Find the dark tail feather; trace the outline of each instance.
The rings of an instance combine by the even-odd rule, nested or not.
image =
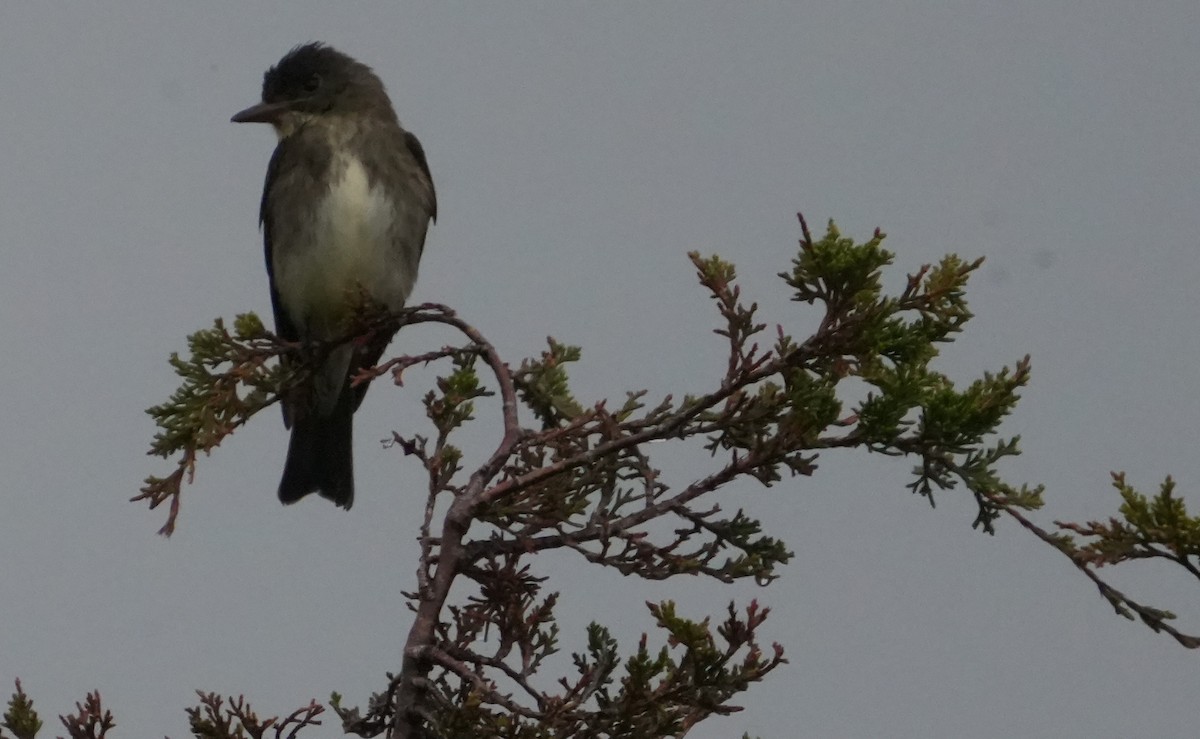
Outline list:
[[[369,343],[360,348],[353,362],[350,373],[351,377],[360,370],[373,367],[378,363],[395,333],[382,330],[374,336]],[[363,401],[370,383],[365,381],[353,388],[354,400],[352,408],[355,412]]]
[[[315,491],[344,509],[352,507],[354,492],[353,475],[352,434],[353,393],[344,392],[330,416],[297,419],[292,429],[286,462],[278,493],[281,502],[287,504],[293,503]]]

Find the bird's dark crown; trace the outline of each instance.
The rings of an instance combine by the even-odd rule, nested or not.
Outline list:
[[[297,111],[312,114],[326,113],[333,110],[350,112],[368,109],[394,116],[388,96],[382,83],[370,67],[331,47],[319,42],[313,42],[295,47],[264,74],[262,100],[268,103],[288,103],[288,107]]]

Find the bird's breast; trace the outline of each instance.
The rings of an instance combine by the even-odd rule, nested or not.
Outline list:
[[[351,156],[335,157],[330,170],[329,185],[315,200],[310,212],[296,214],[303,227],[292,231],[291,243],[277,244],[273,256],[276,285],[284,308],[303,332],[314,339],[333,338],[342,332],[354,291],[362,289],[375,301],[397,311],[403,306],[417,275],[398,251],[404,246],[397,239],[397,203],[381,184],[372,183],[361,161]]]

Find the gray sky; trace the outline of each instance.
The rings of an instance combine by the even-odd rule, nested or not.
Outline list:
[[[163,516],[126,503],[144,476],[170,467],[143,454],[153,428],[143,411],[175,386],[165,356],[216,315],[270,311],[255,212],[273,137],[265,127],[234,126],[228,116],[257,99],[262,72],[295,43],[323,39],[374,66],[429,155],[443,216],[431,233],[415,300],[447,302],[483,329],[511,361],[540,350],[546,334],[586,347],[576,378],[581,398],[702,389],[722,371],[712,312],[683,255],[693,248],[731,258],[771,322],[812,325],[775,277],[796,250],[795,210],[861,238],[882,226],[903,274],[949,251],[990,260],[969,291],[978,318],[939,366],[962,380],[1033,353],[1034,380],[1008,430],[1023,435],[1026,455],[1003,468],[1012,481],[1046,482],[1049,504],[1037,521],[1105,516],[1117,506],[1107,471],[1124,468],[1147,491],[1172,472],[1187,496],[1200,478],[1195,439],[1200,210],[1197,3],[1038,2],[905,2],[521,4],[125,3],[12,3],[0,23],[1,220],[4,236],[0,322],[0,465],[7,485],[0,520],[0,680],[19,675],[48,719],[98,687],[127,737],[183,735],[193,688],[247,694],[263,712],[284,712],[337,689],[360,704],[393,668],[409,621],[399,591],[411,587],[421,477],[415,465],[376,443],[393,429],[419,429],[418,389],[377,388],[356,420],[359,499],[349,515],[315,499],[285,510],[274,497],[287,437],[275,413],[267,413],[202,464],[174,539],[154,536]],[[616,625],[627,646],[651,623],[640,602],[672,596],[696,616],[754,597],[776,608],[766,634],[785,645],[792,663],[747,695],[745,713],[706,724],[694,736],[833,737],[1195,737],[1197,655],[1116,616],[1065,560],[1010,524],[993,539],[969,530],[973,506],[946,494],[935,511],[903,489],[910,463],[853,456],[826,460],[816,478],[729,491],[798,554],[779,582],[766,589],[684,581],[653,586],[589,572],[569,557],[540,564],[563,591],[564,647],[577,647],[590,617]],[[1115,574],[1115,583],[1200,629],[1194,582],[1143,566]],[[394,350],[423,352],[446,337],[414,330]]]

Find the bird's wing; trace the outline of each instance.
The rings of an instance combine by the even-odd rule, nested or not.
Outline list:
[[[431,173],[427,161],[423,147],[415,135],[408,131],[404,131],[404,136],[405,144],[427,179],[429,184],[431,208],[430,215],[431,220],[436,221],[437,213],[437,205],[436,194]]]
[[[273,220],[270,216],[270,200],[273,186],[276,182],[281,162],[285,155],[285,147],[282,141],[274,151],[269,164],[260,205],[260,225],[263,231],[264,251],[274,317],[276,334],[287,341],[296,341],[300,339],[298,329],[283,310],[274,272],[273,257],[275,231]]]

